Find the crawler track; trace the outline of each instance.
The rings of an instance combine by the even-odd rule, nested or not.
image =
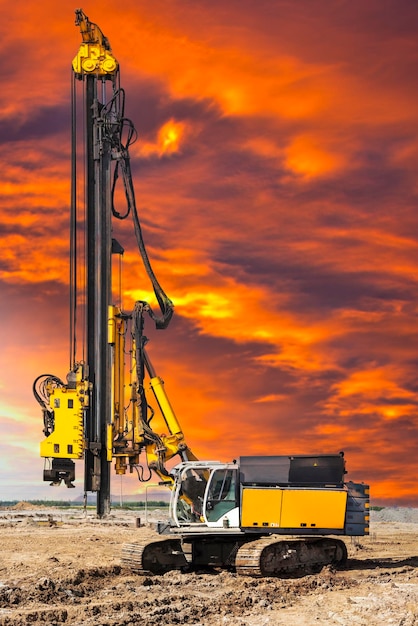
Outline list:
[[[347,558],[347,551],[344,541],[326,538],[297,540],[276,540],[270,537],[247,543],[238,550],[235,563],[237,573],[246,576],[260,577],[288,575],[289,576],[317,572],[321,570],[323,566],[331,564],[343,564]]]

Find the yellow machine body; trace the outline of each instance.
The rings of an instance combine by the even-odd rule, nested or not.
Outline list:
[[[346,512],[347,492],[343,490],[321,489],[301,489],[245,487],[242,494],[241,527],[309,529],[328,529],[343,530]]]

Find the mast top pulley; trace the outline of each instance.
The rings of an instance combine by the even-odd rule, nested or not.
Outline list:
[[[72,65],[74,71],[80,78],[84,75],[94,74],[98,76],[106,76],[110,77],[116,75],[119,67],[118,62],[111,52],[111,48],[107,38],[96,24],[92,23],[81,9],[76,9],[76,15],[75,24],[80,27],[83,42],[76,56],[73,60]]]

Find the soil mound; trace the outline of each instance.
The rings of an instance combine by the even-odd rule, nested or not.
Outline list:
[[[21,501],[10,507],[11,510],[18,510],[16,511],[23,510],[32,510],[34,509],[45,508],[41,505],[34,505],[28,502],[24,501]]]

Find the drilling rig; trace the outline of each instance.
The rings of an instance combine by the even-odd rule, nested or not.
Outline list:
[[[173,315],[173,305],[156,278],[145,247],[136,204],[128,147],[137,139],[134,124],[125,115],[125,91],[120,85],[119,65],[103,32],[78,8],[75,21],[83,40],[72,64],[72,182],[70,230],[70,362],[66,381],[47,373],[37,377],[32,390],[42,409],[45,437],[40,446],[45,463],[43,480],[72,487],[75,479],[75,460],[84,461],[84,491],[97,493],[97,515],[104,518],[110,511],[110,473],[112,461],[117,475],[136,472],[140,479],[148,480],[153,472],[171,489],[170,521],[158,523],[157,530],[164,537],[152,542],[125,544],[122,553],[123,563],[135,571],[160,573],[173,569],[200,567],[228,568],[249,576],[277,575],[318,568],[329,563],[343,563],[347,555],[345,543],[338,536],[361,536],[369,533],[369,486],[345,480],[346,468],[344,454],[243,456],[232,462],[199,461],[187,444],[182,429],[146,349],[145,320],[149,315],[158,330],[166,329]],[[131,219],[142,262],[153,287],[160,310],[157,314],[146,300],[136,301],[132,311],[125,311],[116,301],[112,278],[112,258],[120,258],[125,248],[113,237],[112,220]],[[83,163],[79,165],[77,90],[81,86],[82,95]],[[123,182],[127,210],[121,213],[115,209],[115,185],[120,176]],[[153,427],[154,401],[164,421],[169,434],[159,435]],[[85,171],[84,190],[85,203],[79,204],[78,174]],[[168,470],[167,462],[177,457],[178,464]],[[82,353],[78,354],[80,326]]]

